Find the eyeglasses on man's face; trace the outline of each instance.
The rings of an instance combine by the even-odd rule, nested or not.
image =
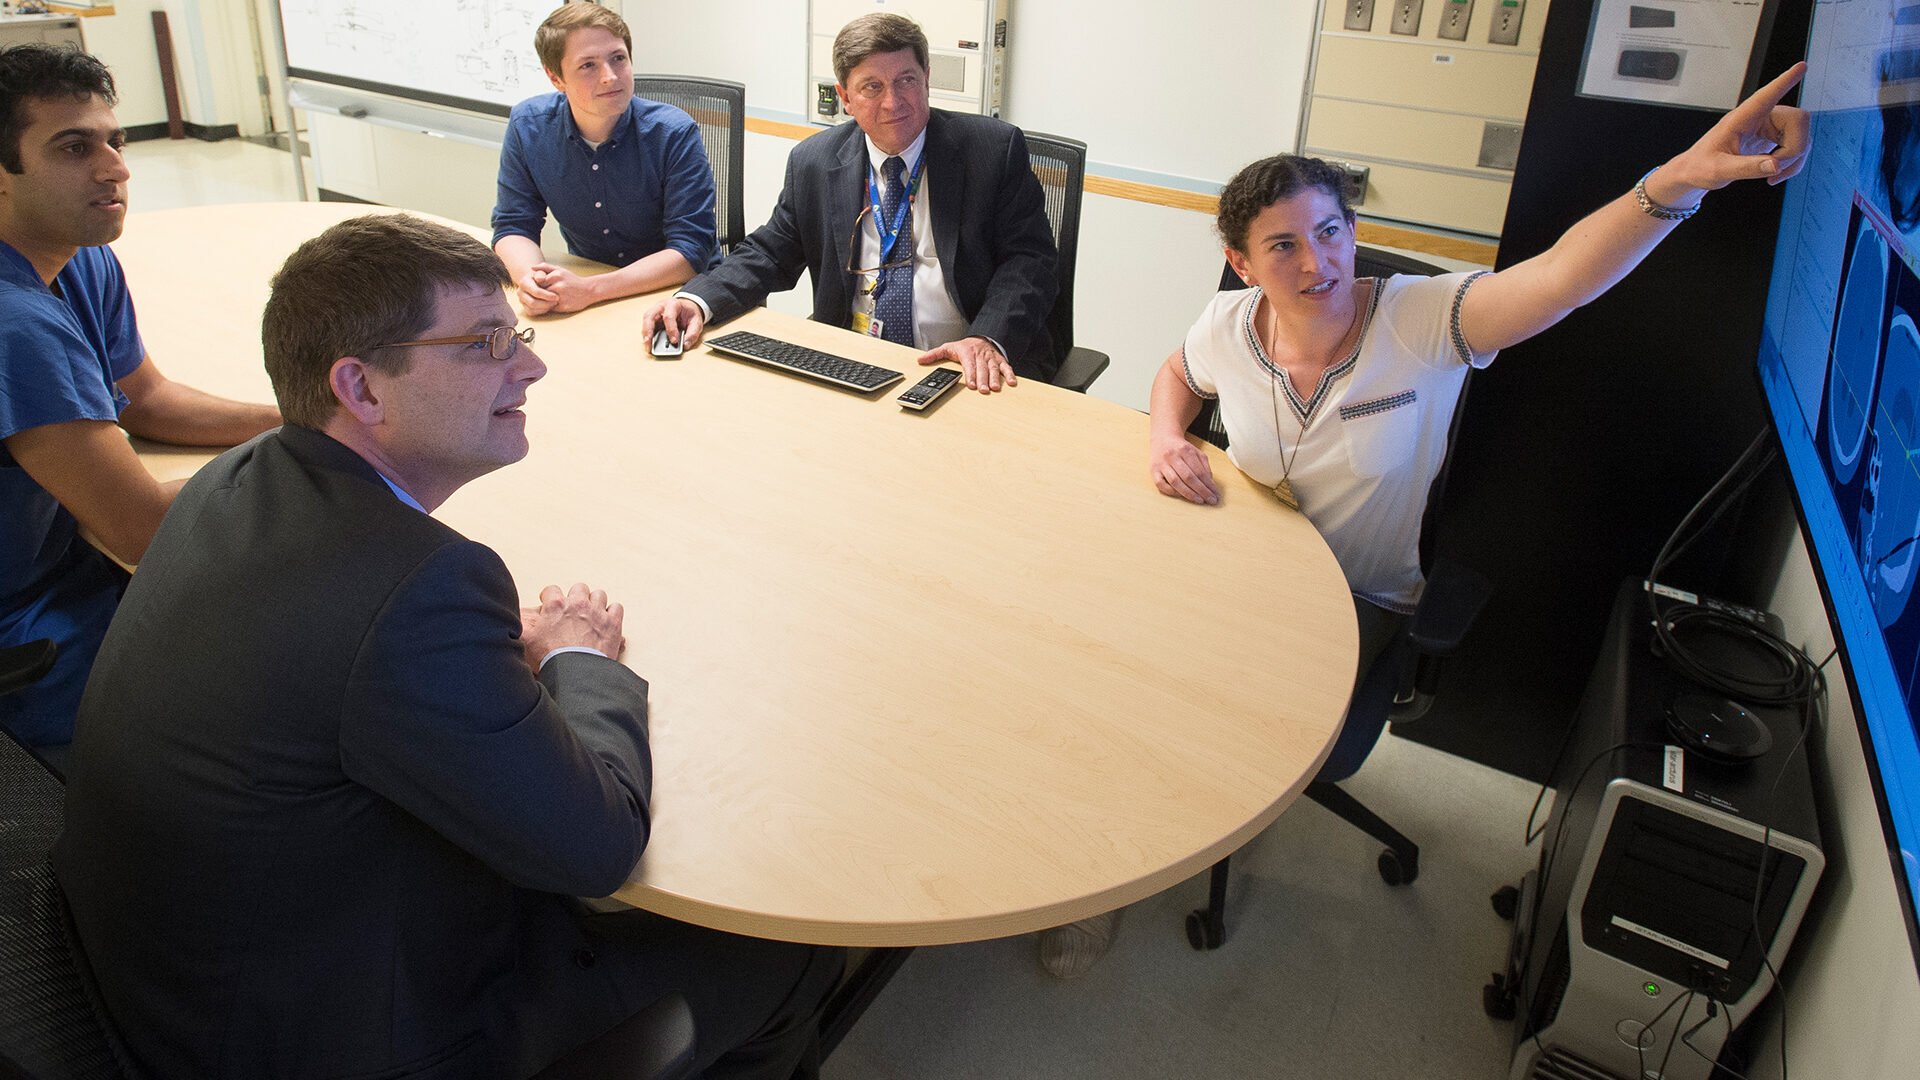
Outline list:
[[[481,334],[426,339],[380,345],[374,348],[397,348],[442,345],[468,345],[477,349],[484,345],[490,357],[497,361],[505,361],[514,357],[520,343],[532,344],[535,336],[535,329],[530,327],[521,332],[510,326],[500,326]]]

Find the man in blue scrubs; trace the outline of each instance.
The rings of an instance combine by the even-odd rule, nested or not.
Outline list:
[[[556,92],[530,99],[513,108],[503,144],[493,222],[495,251],[509,269],[525,313],[572,312],[596,303],[678,284],[709,268],[717,254],[714,180],[697,125],[683,110],[634,97],[630,29],[618,14],[594,4],[567,4],[550,15],[536,32],[536,51]],[[571,253],[619,268],[610,274],[585,277],[547,263],[539,243],[549,206]]]
[[[180,484],[160,484],[142,467],[125,434],[185,445],[230,445],[279,424],[277,408],[222,400],[167,380],[145,354],[121,268],[106,244],[118,237],[125,221],[128,169],[120,153],[126,137],[115,119],[113,78],[97,59],[76,51],[36,44],[0,49],[0,647],[51,637],[61,650],[54,670],[34,687],[0,699],[0,725],[55,762],[71,738],[74,714],[95,653],[127,579],[108,554],[128,565],[138,562]]]

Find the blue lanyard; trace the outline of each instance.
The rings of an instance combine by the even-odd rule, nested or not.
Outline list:
[[[880,194],[876,183],[874,171],[870,166],[867,186],[872,210],[872,215],[880,245],[878,262],[885,264],[901,234],[901,227],[904,223],[908,211],[917,197],[921,171],[925,161],[924,151],[911,170],[906,187],[906,197],[896,209],[893,219],[890,223],[884,220]]]

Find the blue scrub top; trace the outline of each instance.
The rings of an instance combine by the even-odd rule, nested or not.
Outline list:
[[[137,369],[145,355],[121,267],[109,248],[81,248],[57,276],[50,290],[23,254],[0,241],[0,441],[38,426],[75,420],[116,421],[127,400],[114,384]],[[76,519],[18,465],[0,442],[0,646],[51,636],[62,650],[54,672],[31,689],[0,699],[0,722],[33,746],[68,742],[84,679],[125,583],[125,575],[79,537]]]

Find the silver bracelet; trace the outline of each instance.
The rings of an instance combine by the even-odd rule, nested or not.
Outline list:
[[[1657,219],[1667,221],[1685,221],[1699,211],[1704,200],[1686,208],[1676,208],[1663,205],[1653,200],[1646,191],[1646,182],[1657,170],[1657,166],[1641,177],[1634,187],[1633,193],[1641,211]]]

